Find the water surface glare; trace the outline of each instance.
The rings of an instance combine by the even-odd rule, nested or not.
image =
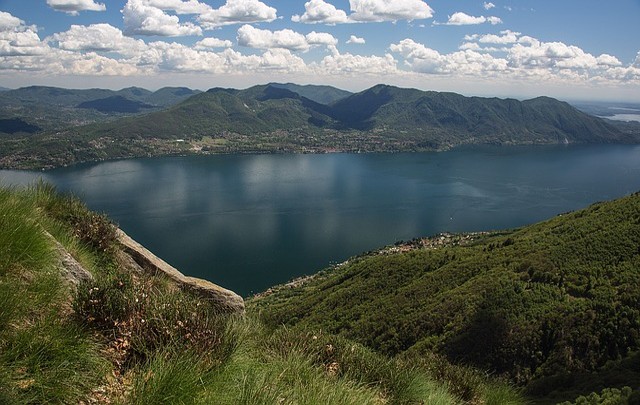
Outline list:
[[[82,165],[45,172],[0,171],[0,181],[7,183],[27,183],[41,176],[62,190],[75,192],[94,210],[105,212],[135,239],[186,274],[208,279],[246,296],[299,275],[308,274],[357,254],[400,240],[446,231],[457,232],[510,228],[536,222],[567,211],[582,208],[594,202],[616,198],[640,190],[640,146],[600,145],[570,147],[480,147],[440,153],[289,155],[228,155],[137,159]]]

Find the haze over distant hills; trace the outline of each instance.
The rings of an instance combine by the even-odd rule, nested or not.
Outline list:
[[[116,91],[104,89],[66,89],[54,87],[38,86],[31,86],[13,90],[9,89],[0,92],[0,120],[19,120],[27,133],[58,130],[72,126],[104,121],[128,115],[159,110],[180,102],[201,91],[180,87],[166,87],[153,92],[145,89],[134,87],[127,88]],[[13,134],[21,131],[9,122],[0,121],[0,133],[6,133]]]
[[[355,94],[328,86],[320,86],[270,83],[242,90],[221,88],[200,92],[184,88],[166,88],[153,92],[135,87],[116,91],[96,89],[72,90],[44,87],[31,87],[0,93],[0,130],[8,135],[1,138],[0,166],[5,167],[51,167],[85,161],[138,156],[196,153],[220,153],[329,152],[334,151],[357,152],[432,151],[470,144],[518,145],[523,144],[624,143],[637,143],[640,139],[640,124],[617,124],[585,113],[564,102],[547,97],[524,100],[472,97],[455,94],[378,85]]]

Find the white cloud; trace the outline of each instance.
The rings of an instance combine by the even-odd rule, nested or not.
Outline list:
[[[337,9],[331,4],[327,3],[323,0],[312,0],[305,3],[305,13],[302,15],[293,15],[291,19],[293,22],[310,23],[308,24],[318,23],[322,23],[331,25],[341,23],[348,23],[348,18],[345,11]]]
[[[481,35],[475,34],[471,35],[467,35],[463,38],[467,41],[476,41],[481,43],[498,44],[510,44],[515,43],[519,41],[519,37],[521,33],[508,30],[503,30],[505,31],[500,31],[500,35],[490,34]]]
[[[442,73],[446,63],[445,59],[439,52],[407,38],[396,44],[391,44],[390,49],[392,52],[401,54],[404,57],[406,65],[410,67],[412,70],[424,73]]]
[[[106,6],[102,3],[97,3],[93,0],[47,0],[47,5],[48,5],[55,10],[60,11],[67,13],[71,15],[78,15],[80,11],[106,11]]]
[[[233,46],[232,42],[228,40],[223,40],[216,38],[212,37],[208,37],[194,44],[194,48],[198,50],[203,50],[219,48],[229,48]]]
[[[16,29],[21,26],[24,25],[24,21],[6,12],[0,11],[0,31],[11,30]]]
[[[266,22],[274,21],[277,17],[277,10],[257,0],[227,0],[225,4],[218,9],[211,9],[206,12],[199,15],[198,20],[205,29],[211,29],[222,26],[243,23]]]
[[[292,50],[308,50],[310,47],[305,36],[292,30],[288,29],[273,31],[258,29],[250,25],[244,25],[237,30],[237,40],[239,45],[242,46],[260,49],[282,48]]]
[[[476,25],[485,23],[489,23],[493,25],[502,23],[502,20],[500,18],[493,16],[488,17],[482,16],[472,16],[467,14],[463,12],[456,12],[450,16],[447,22],[442,25]]]
[[[157,41],[149,43],[149,48],[141,59],[141,62],[150,66],[155,70],[177,72],[197,72],[220,73],[224,72],[225,56],[212,52],[207,52],[199,51],[178,43],[170,43],[162,41]]]
[[[351,35],[349,39],[349,40],[346,41],[346,43],[351,44],[365,44],[366,42],[364,38],[358,37],[354,35]]]
[[[305,37],[309,45],[316,45],[335,46],[338,44],[338,40],[329,33],[318,33],[313,31],[305,36]]]
[[[283,49],[272,49],[267,51],[259,58],[258,69],[260,70],[273,71],[273,70],[301,73],[306,71],[307,67],[303,59],[293,54],[289,50]]]
[[[350,0],[350,6],[353,13],[349,16],[352,21],[368,21],[373,22],[387,21],[408,20],[425,19],[433,17],[433,10],[423,0]]]
[[[351,14],[347,15],[345,11],[339,9],[323,0],[311,0],[305,3],[305,13],[301,15],[294,15],[291,21],[305,23],[316,23],[331,24],[361,22],[378,22],[389,21],[426,19],[433,17],[433,11],[428,4],[421,0],[349,0]]]
[[[485,9],[486,10],[488,10],[496,7],[494,3],[490,2],[485,2],[484,1],[483,6]]]
[[[506,30],[497,35],[468,35],[464,38],[466,42],[459,47],[460,51],[447,54],[442,54],[410,39],[406,39],[390,46],[391,51],[402,56],[406,67],[413,72],[454,76],[468,76],[477,78],[495,77],[569,83],[613,81],[632,81],[640,79],[640,70],[633,66],[624,67],[620,60],[609,54],[594,56],[577,47],[559,42],[546,43],[519,33]],[[492,56],[491,52],[503,52],[505,57]],[[484,44],[500,45],[502,47],[485,47]]]
[[[181,23],[178,16],[166,14],[161,8],[153,7],[148,0],[128,0],[122,11],[124,19],[125,34],[129,35],[168,36],[179,36],[202,35],[202,29],[192,23]]]
[[[23,21],[6,12],[0,12],[0,57],[25,56],[41,55],[48,52],[48,45],[40,40],[36,26],[26,26]]]
[[[622,66],[622,62],[617,58],[611,55],[607,54],[602,54],[596,58],[598,65],[605,66],[615,67]]]
[[[341,54],[336,51],[331,55],[327,55],[320,63],[310,66],[320,75],[359,75],[363,74],[368,75],[390,75],[400,73],[397,68],[397,62],[390,53],[383,56],[370,56],[354,55],[349,53]]]
[[[212,9],[208,4],[195,0],[146,0],[147,6],[158,8],[162,10],[168,10],[176,12],[178,14],[200,14],[208,12]]]
[[[61,59],[60,64],[56,66],[59,73],[75,75],[94,76],[128,76],[141,73],[136,66],[131,64],[110,58],[94,53],[80,54],[66,55]]]
[[[469,49],[448,54],[441,54],[437,51],[427,47],[410,39],[404,39],[397,44],[393,44],[389,47],[393,52],[401,54],[405,58],[405,63],[412,71],[421,73],[434,74],[447,74],[461,76],[479,76],[484,77],[491,76],[495,77],[508,69],[507,61],[487,54],[483,54]]]
[[[108,24],[93,24],[88,26],[76,25],[72,25],[69,30],[61,33],[57,33],[48,38],[47,41],[57,43],[59,48],[70,51],[116,52],[126,56],[130,56],[135,55],[147,48],[145,42],[124,36],[119,29]]]
[[[293,51],[306,51],[315,45],[323,45],[331,47],[337,45],[338,41],[335,37],[327,33],[318,33],[314,31],[306,35],[304,35],[289,29],[274,31],[258,29],[250,25],[244,25],[238,29],[237,35],[238,45],[260,49],[276,49],[274,48],[287,49]]]

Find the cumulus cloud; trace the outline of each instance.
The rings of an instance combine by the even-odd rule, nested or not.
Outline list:
[[[350,0],[350,4],[352,12],[350,19],[357,21],[372,21],[376,22],[385,21],[410,20],[425,19],[433,17],[433,10],[423,0]]]
[[[331,25],[349,22],[346,12],[338,9],[331,4],[327,3],[323,0],[312,0],[305,3],[305,13],[302,15],[293,15],[291,19],[293,22],[310,23],[308,24],[321,23]]]
[[[320,63],[312,64],[311,68],[315,70],[318,74],[327,75],[352,75],[356,74],[375,75],[387,75],[400,73],[397,68],[397,62],[390,53],[383,56],[371,55],[373,56],[354,55],[349,53],[341,54],[336,50],[333,54],[325,57]]]
[[[476,41],[481,43],[498,44],[510,44],[518,42],[520,34],[522,33],[509,30],[500,31],[500,35],[491,34],[479,35],[480,34],[467,35],[463,38],[467,41]]]
[[[218,9],[211,9],[206,12],[199,15],[198,20],[203,27],[207,29],[211,29],[222,26],[244,23],[265,22],[269,22],[274,21],[277,17],[277,10],[257,0],[227,0],[225,4]]]
[[[604,54],[597,56],[588,53],[578,47],[558,42],[543,42],[531,37],[523,36],[519,32],[503,31],[498,35],[467,35],[459,51],[447,54],[443,54],[411,39],[406,39],[390,46],[391,51],[401,55],[407,68],[413,72],[456,76],[495,77],[522,79],[529,79],[533,78],[537,80],[582,82],[591,80],[600,81],[606,80],[627,81],[640,79],[640,69],[632,65],[625,68],[621,61],[612,55]],[[505,56],[495,57],[491,52],[500,52]],[[485,44],[500,45],[501,47],[486,47]]]
[[[311,0],[305,3],[305,13],[301,15],[294,15],[291,21],[305,23],[321,23],[331,25],[341,23],[366,22],[375,22],[424,19],[433,17],[433,11],[428,4],[421,0],[349,0],[351,14],[347,15],[345,11],[339,9],[323,0]]]
[[[364,38],[358,37],[354,35],[351,35],[349,39],[349,40],[346,41],[346,43],[351,44],[365,44],[365,42],[366,42]]]
[[[208,37],[194,44],[194,48],[198,50],[203,50],[219,48],[229,48],[233,46],[232,42],[228,40],[223,40],[216,38],[212,37]]]
[[[335,46],[338,42],[331,34],[325,33],[318,33],[314,31],[306,35],[304,35],[289,29],[274,31],[258,29],[250,25],[244,25],[238,29],[237,36],[238,45],[242,46],[260,49],[272,49],[276,48],[285,49],[292,51],[306,51],[315,45]]]
[[[224,5],[216,9],[205,3],[197,0],[128,0],[122,12],[124,16],[125,33],[129,35],[181,36],[202,35],[202,28],[211,29],[227,25],[257,22],[269,22],[277,19],[277,10],[257,0],[227,0]],[[191,22],[180,22],[178,15],[185,15],[194,15],[198,25]],[[172,12],[177,15],[167,13]]]
[[[305,36],[305,37],[309,45],[316,45],[335,46],[338,44],[338,40],[329,33],[318,33],[313,31]]]
[[[288,29],[274,31],[258,29],[250,25],[244,25],[238,29],[237,36],[237,41],[240,46],[262,49],[280,48],[292,50],[309,50],[309,45],[305,36],[292,30]]]
[[[115,52],[125,56],[131,56],[137,54],[145,49],[146,45],[143,41],[124,36],[121,30],[108,24],[93,24],[88,26],[76,25],[72,25],[69,30],[59,33],[53,35],[47,39],[50,42],[55,42],[60,49],[72,51]]]
[[[93,0],[47,0],[47,5],[48,5],[55,10],[60,11],[67,13],[71,15],[78,15],[80,11],[106,11],[106,6],[102,3],[97,3]]]
[[[162,10],[173,11],[177,14],[200,14],[205,13],[211,10],[210,6],[197,0],[146,0],[147,6],[158,8]]]
[[[0,11],[0,31],[11,30],[16,29],[23,25],[24,25],[24,21],[6,12]]]
[[[191,22],[181,23],[178,16],[168,14],[160,8],[151,5],[149,0],[128,0],[122,11],[124,19],[125,34],[130,35],[167,36],[172,37],[179,36],[202,35],[202,29]]]
[[[26,26],[23,21],[7,12],[0,12],[0,57],[25,56],[41,55],[48,52],[48,45],[40,40],[36,26]]]
[[[467,14],[463,12],[456,12],[450,16],[447,22],[441,25],[476,25],[485,23],[489,23],[493,25],[502,23],[502,21],[499,17],[491,16],[487,17],[483,16],[472,16]]]
[[[484,2],[483,4],[483,8],[484,6],[485,10],[488,10],[494,8],[495,8],[495,4],[491,2]]]

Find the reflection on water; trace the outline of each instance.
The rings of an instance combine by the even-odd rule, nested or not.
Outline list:
[[[487,148],[462,149],[443,153],[347,155],[241,155],[127,160],[72,167],[44,173],[0,171],[0,178],[6,183],[28,183],[39,176],[82,197],[92,209],[108,213],[123,229],[160,256],[188,274],[206,278],[246,295],[345,259],[351,256],[395,241],[447,231],[453,232],[498,229],[524,225],[601,200],[616,198],[640,189],[640,147],[608,145],[583,147]]]

